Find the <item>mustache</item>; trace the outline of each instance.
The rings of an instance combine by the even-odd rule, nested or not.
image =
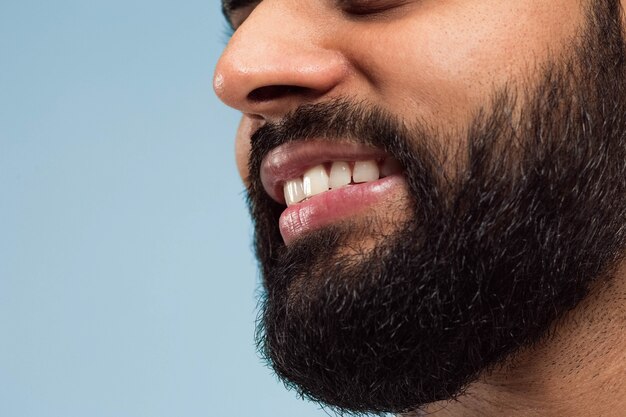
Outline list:
[[[315,139],[332,143],[338,141],[354,143],[384,148],[390,143],[389,136],[396,137],[404,134],[402,123],[394,116],[380,107],[369,105],[365,102],[342,98],[319,103],[309,103],[301,105],[291,112],[287,114],[278,122],[268,122],[257,130],[251,137],[251,147],[249,165],[251,176],[258,176],[260,166],[262,161],[269,152],[282,145],[295,142],[302,142]]]
[[[375,147],[382,150],[399,161],[406,171],[407,180],[414,182],[414,189],[421,190],[419,198],[423,201],[433,192],[436,179],[431,173],[439,172],[445,151],[438,146],[438,141],[432,140],[435,136],[434,129],[430,129],[426,123],[413,124],[409,127],[403,120],[381,107],[362,100],[347,98],[338,98],[324,102],[303,104],[285,115],[280,121],[267,123],[254,132],[251,138],[250,158],[248,162],[250,186],[249,191],[261,189],[260,170],[263,159],[274,149],[284,144],[311,140],[326,141],[331,145],[340,141]],[[260,193],[252,192],[255,196]]]

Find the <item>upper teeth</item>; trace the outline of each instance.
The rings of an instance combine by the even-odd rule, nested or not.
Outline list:
[[[398,171],[398,165],[396,161],[388,158],[379,169],[379,164],[376,160],[356,161],[352,163],[341,161],[336,161],[331,164],[329,170],[322,164],[312,167],[305,172],[302,177],[289,180],[284,183],[284,194],[285,200],[288,206],[302,201],[315,195],[325,192],[329,190],[343,187],[352,183],[359,183],[378,180],[381,177],[387,176]]]

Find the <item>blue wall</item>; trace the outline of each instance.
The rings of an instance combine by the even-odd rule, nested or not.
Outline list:
[[[213,68],[226,39],[217,0],[177,2],[156,0],[0,1],[0,417],[172,416],[267,417],[324,416],[324,411],[286,391],[256,355],[253,338],[258,277],[250,246],[251,229],[233,159],[233,137],[239,115],[223,106],[213,95],[211,84]]]

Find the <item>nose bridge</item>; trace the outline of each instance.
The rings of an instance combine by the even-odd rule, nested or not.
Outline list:
[[[281,6],[279,1],[265,1],[260,3],[254,11],[234,34],[217,64],[214,79],[214,88],[220,99],[230,106],[247,113],[261,114],[276,110],[281,104],[291,100],[296,92],[302,96],[306,92],[306,97],[324,95],[340,82],[347,72],[347,65],[338,51],[323,47],[324,30],[320,24],[302,8]],[[270,91],[270,94],[252,94],[263,90]]]

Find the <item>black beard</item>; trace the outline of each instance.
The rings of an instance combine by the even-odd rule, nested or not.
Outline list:
[[[618,1],[599,1],[590,8],[589,23],[565,58],[542,68],[542,78],[532,90],[504,88],[495,95],[489,113],[483,111],[472,120],[452,171],[440,144],[448,139],[421,124],[409,128],[383,109],[345,100],[302,106],[278,124],[266,124],[252,138],[249,202],[256,228],[255,242],[265,284],[257,336],[260,352],[288,387],[343,414],[406,412],[435,401],[455,398],[480,374],[543,338],[556,320],[586,296],[592,283],[610,278],[624,251],[626,223],[626,122],[625,57]],[[346,138],[382,148],[402,162],[409,186],[412,214],[393,234],[376,234],[376,224],[341,224],[321,229],[285,247],[277,226],[283,208],[265,195],[258,175],[262,158],[275,146],[308,138]],[[375,248],[347,255],[340,250],[360,237],[375,238]],[[523,92],[523,105],[514,105]]]

